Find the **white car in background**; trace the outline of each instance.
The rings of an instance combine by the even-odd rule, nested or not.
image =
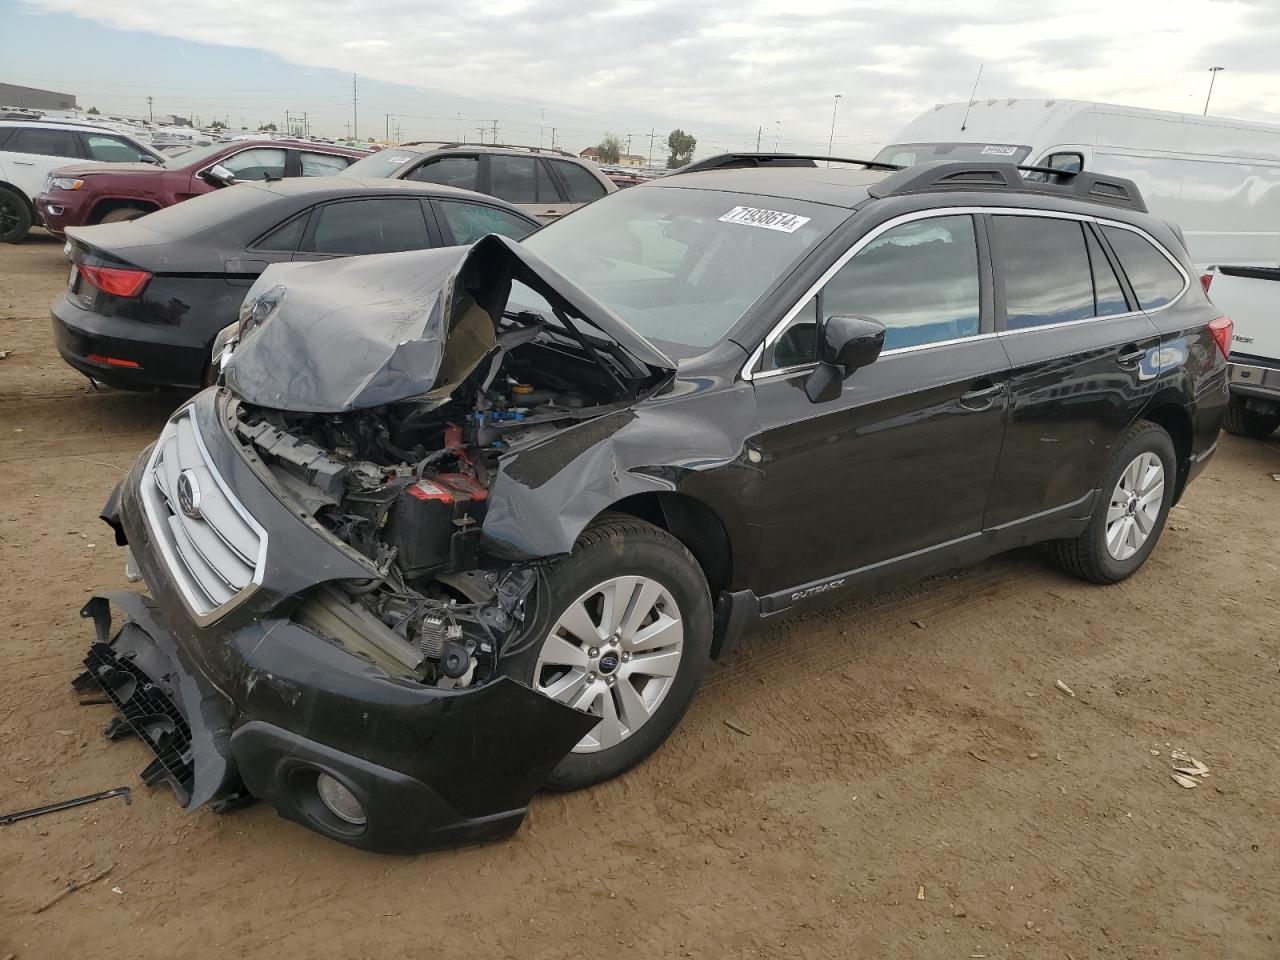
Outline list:
[[[1201,278],[1213,304],[1235,321],[1228,367],[1230,402],[1224,427],[1228,432],[1256,439],[1266,439],[1280,427],[1280,267],[1215,266]]]
[[[45,188],[46,180],[55,170],[69,164],[127,162],[162,163],[165,158],[150,147],[127,135],[108,128],[77,122],[21,119],[17,120],[0,120],[0,242],[19,242],[26,236],[31,226],[41,222],[33,200]]]

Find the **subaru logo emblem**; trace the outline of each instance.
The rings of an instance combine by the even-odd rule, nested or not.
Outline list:
[[[184,515],[193,520],[202,518],[201,507],[201,492],[197,479],[193,470],[188,469],[181,472],[177,481],[177,494],[179,506]]]

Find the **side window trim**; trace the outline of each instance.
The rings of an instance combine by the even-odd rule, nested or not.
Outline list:
[[[760,370],[765,350],[777,340],[804,306],[853,256],[878,235],[902,223],[939,216],[966,214],[989,217],[993,215],[1034,216],[1068,219],[1096,225],[1116,227],[1135,233],[1149,242],[1175,267],[1184,280],[1183,289],[1166,304],[1145,313],[1153,313],[1173,307],[1184,297],[1191,284],[1190,277],[1182,266],[1159,241],[1139,227],[1100,216],[1026,208],[980,207],[940,207],[908,213],[882,222],[865,234],[838,258],[797,300],[751,352],[738,375],[745,381],[797,372],[815,365],[809,364],[777,370]],[[1131,316],[1143,311],[1132,309],[1124,313],[1009,331],[1004,329],[1005,306],[1002,301],[996,304],[996,329],[990,333],[980,332],[978,338],[1015,335],[1044,329],[1048,326],[1061,327]],[[984,227],[992,256],[993,274],[999,271],[999,256],[989,229]],[[885,356],[948,345],[950,341],[884,352]],[[1116,271],[1129,300],[1132,289],[1122,269]],[[1003,285],[995,282],[993,291],[998,299]],[[1104,248],[1110,258],[1115,255],[1103,237]]]
[[[565,182],[556,168],[556,164],[551,163],[546,157],[536,157],[539,167],[544,171],[550,182],[559,195],[559,199],[545,202],[556,203],[571,203],[578,202],[571,199],[571,191],[566,181]],[[545,201],[536,201],[540,203]]]
[[[1127,310],[1124,315],[1139,312],[1140,306],[1136,293],[1122,267],[1117,256],[1111,247],[1099,222],[1095,220],[1088,223],[1087,228],[1097,242],[1121,287],[1122,292],[1126,300]]]
[[[278,252],[296,253],[300,251],[301,245],[307,236],[312,214],[319,204],[314,204],[301,211],[288,216],[263,232],[247,245],[247,249],[262,250],[269,252]],[[260,246],[264,241],[294,220],[302,220],[302,228],[297,242],[290,250],[283,250]]]

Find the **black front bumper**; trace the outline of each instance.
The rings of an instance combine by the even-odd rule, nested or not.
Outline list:
[[[296,625],[278,622],[268,631],[244,631],[235,645],[248,682],[230,675],[217,684],[197,667],[168,627],[155,600],[133,592],[94,597],[81,612],[95,622],[97,636],[75,685],[82,690],[100,686],[121,713],[107,735],[137,734],[157,756],[142,774],[148,785],[167,781],[189,811],[209,802],[219,810],[254,796],[273,805],[279,814],[333,838],[368,850],[405,853],[505,838],[518,829],[530,799],[548,773],[596,721],[506,678],[463,691],[444,691],[378,677],[374,669]],[[367,824],[358,828],[337,818],[319,801],[315,779],[320,772],[336,778],[354,794],[366,812]],[[110,605],[124,613],[124,622],[113,634]],[[227,690],[241,690],[241,698],[228,699]]]
[[[281,815],[341,841],[374,851],[405,852],[501,838],[516,830],[534,793],[556,765],[597,721],[506,677],[455,691],[397,678],[289,618],[300,596],[320,583],[359,575],[364,571],[280,502],[249,467],[216,420],[216,391],[206,391],[193,404],[213,466],[268,534],[260,586],[213,620],[192,614],[152,532],[139,491],[151,479],[146,450],[109,500],[101,515],[130,550],[153,597],[128,592],[93,598],[81,613],[95,621],[97,636],[77,686],[100,685],[123,717],[108,733],[134,733],[150,746],[158,759],[143,774],[149,782],[169,781],[188,810],[209,803],[219,808],[251,796],[270,802]],[[362,828],[343,821],[320,802],[315,780],[321,772],[337,779],[359,800],[368,821]],[[111,606],[123,613],[123,624],[111,624]]]

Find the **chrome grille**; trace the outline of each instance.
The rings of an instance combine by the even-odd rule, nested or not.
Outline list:
[[[214,621],[246,597],[259,583],[265,557],[266,533],[236,499],[212,463],[189,406],[172,418],[161,433],[148,465],[141,492],[151,534],[169,571],[199,623]]]

